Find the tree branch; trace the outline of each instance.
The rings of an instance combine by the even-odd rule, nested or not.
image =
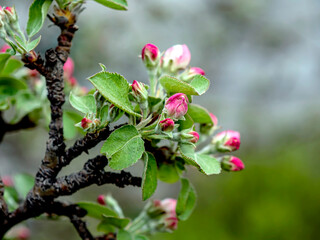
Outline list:
[[[81,171],[62,177],[58,178],[56,182],[52,184],[48,191],[49,192],[54,192],[55,197],[59,196],[70,195],[78,191],[79,190],[94,184],[98,185],[98,186],[106,184],[113,184],[117,186],[122,188],[129,185],[140,187],[142,181],[141,177],[133,177],[130,172],[121,171],[121,173],[106,172],[102,169],[108,164],[108,159],[104,156],[97,156],[96,158],[88,160]]]
[[[19,131],[17,130],[32,128],[36,126],[36,124],[30,120],[31,119],[27,116],[26,116],[19,121],[18,123],[14,124],[9,124],[5,122],[2,116],[2,112],[0,110],[0,143],[3,139],[4,135],[8,132]]]

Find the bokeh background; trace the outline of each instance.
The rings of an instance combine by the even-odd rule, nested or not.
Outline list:
[[[76,35],[71,55],[75,61],[76,77],[81,84],[91,88],[86,78],[100,70],[99,62],[105,64],[109,71],[119,72],[129,80],[147,81],[147,74],[138,56],[145,43],[155,43],[162,51],[175,44],[188,44],[192,54],[191,65],[203,68],[211,82],[211,88],[204,96],[195,98],[195,102],[203,105],[216,115],[224,130],[230,129],[240,131],[242,143],[240,150],[235,154],[247,164],[245,171],[234,173],[223,173],[217,176],[205,176],[191,168],[188,173],[198,193],[198,204],[191,218],[185,222],[180,222],[178,230],[172,234],[155,235],[152,240],[192,240],[196,239],[243,240],[285,240],[318,239],[320,232],[320,96],[320,67],[320,46],[319,42],[320,2],[315,0],[197,0],[138,0],[129,0],[129,10],[125,12],[110,10],[90,1],[86,5],[86,10],[81,14],[78,24],[80,28]],[[23,172],[34,174],[45,149],[46,133],[43,128],[7,135],[0,147],[0,174],[12,174]],[[134,216],[143,205],[140,191],[135,188],[117,189],[111,185],[84,190],[74,195],[74,200],[94,200],[98,194],[111,192],[119,201],[128,215]],[[32,240],[79,239],[67,220],[59,223],[43,221],[39,219],[27,223],[33,230]],[[41,31],[43,40],[38,49],[42,52],[49,47],[55,46],[58,31],[54,26]],[[32,0],[0,0],[1,5],[16,5],[23,26],[27,18],[26,11]],[[179,184],[160,184],[154,198],[178,197]],[[83,156],[64,172],[79,169],[87,157]],[[132,169],[135,174],[141,174],[142,164]],[[94,155],[99,150],[89,153]]]

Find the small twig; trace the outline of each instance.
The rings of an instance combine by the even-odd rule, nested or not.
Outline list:
[[[47,211],[46,212],[50,214],[55,214],[60,216],[64,216],[68,217],[80,236],[83,240],[94,240],[94,238],[88,229],[85,222],[80,218],[86,216],[86,211],[82,209],[78,206],[73,204],[70,205],[65,203],[58,202],[54,202],[51,206],[51,208]]]
[[[122,188],[130,185],[140,187],[141,185],[141,177],[133,177],[130,172],[121,171],[121,173],[106,172],[102,169],[108,164],[107,158],[104,156],[97,156],[96,158],[88,160],[81,171],[62,177],[58,178],[56,182],[49,187],[48,185],[48,192],[54,192],[54,196],[59,196],[70,195],[84,188],[94,184],[99,185],[109,184],[113,184],[117,186]]]
[[[33,122],[32,122],[28,116],[23,117],[18,123],[14,124],[10,124],[6,123],[2,117],[2,112],[0,112],[0,142],[2,141],[4,136],[7,132],[11,132],[35,127],[37,125]]]

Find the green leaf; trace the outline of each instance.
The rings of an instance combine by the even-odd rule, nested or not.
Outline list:
[[[88,78],[89,80],[95,87],[106,99],[117,107],[129,114],[136,116],[141,117],[141,115],[133,111],[133,107],[128,98],[129,92],[129,85],[126,79],[122,76],[116,73],[111,73],[102,71]]]
[[[15,95],[19,90],[22,90],[27,89],[27,85],[22,81],[18,79],[12,77],[6,76],[2,76],[4,77],[0,77],[0,101],[6,98],[6,97]]]
[[[132,234],[131,233],[126,231],[122,229],[120,229],[117,235],[117,239],[120,240],[135,240]]]
[[[71,92],[69,96],[69,100],[71,105],[76,109],[81,112],[85,114],[96,113],[96,103],[95,99],[93,95],[88,95],[82,96],[80,97],[75,95]]]
[[[188,219],[190,216],[195,206],[196,200],[196,195],[195,191],[193,187],[187,179],[181,179],[181,184],[182,184],[176,207],[176,213],[179,219],[184,221]]]
[[[30,175],[26,174],[18,174],[13,177],[14,182],[14,186],[16,189],[21,199],[25,199],[28,193],[32,188],[34,185],[34,177]]]
[[[29,17],[27,25],[27,33],[29,37],[29,38],[33,36],[40,31],[46,18],[48,11],[53,0],[34,0],[29,9]]]
[[[215,174],[219,174],[221,172],[221,168],[220,164],[217,159],[208,155],[195,153],[195,150],[193,145],[186,143],[180,145],[180,151],[183,158],[189,163],[196,166],[201,170],[207,175]]]
[[[194,104],[189,104],[188,106],[188,110],[187,114],[189,114],[191,118],[192,118],[194,122],[202,124],[209,124],[213,125],[213,123],[212,118],[211,118],[209,113],[208,110],[207,110],[201,106]]]
[[[142,196],[143,200],[145,200],[151,197],[155,191],[157,187],[157,163],[155,158],[152,153],[147,152],[144,154],[145,164],[144,171],[142,179]]]
[[[162,181],[168,183],[174,183],[180,179],[180,176],[178,171],[175,165],[176,164],[171,164],[163,163],[159,166],[158,173],[158,178]]]
[[[40,35],[38,38],[32,41],[27,44],[27,51],[29,52],[37,47],[37,45],[40,43],[41,37]]]
[[[14,117],[9,123],[14,124],[18,122],[25,116],[37,109],[41,109],[42,108],[42,104],[40,100],[34,95],[27,90],[22,90],[24,91],[19,91],[15,96],[15,101],[16,99],[15,105],[15,109],[16,113]]]
[[[76,127],[74,125],[82,120],[82,116],[74,112],[68,111],[64,111],[63,116],[64,135],[64,138],[69,140],[70,139],[74,139],[72,138],[76,137],[77,133],[81,131],[81,129]],[[83,131],[82,132],[83,134]]]
[[[13,187],[5,187],[4,194],[4,199],[8,206],[9,210],[10,211],[14,211],[19,205],[19,197],[17,192],[15,188]]]
[[[7,62],[11,56],[9,53],[0,53],[0,73],[2,72]]]
[[[20,36],[16,35],[14,35],[14,38],[18,46],[25,52],[27,52],[27,49],[26,42],[21,39]]]
[[[16,95],[18,91],[22,90],[27,89],[27,85],[22,81],[18,79],[12,77],[6,76],[2,76],[4,77],[0,77],[0,108],[1,110],[5,110],[9,108],[11,100],[12,97]]]
[[[107,216],[117,217],[117,213],[112,210],[104,206],[97,203],[91,202],[80,202],[76,204],[81,208],[86,210],[87,211],[87,215],[93,218],[99,219],[102,220]]]
[[[109,224],[102,221],[98,224],[97,229],[97,231],[102,232],[107,234],[112,232],[113,234],[116,230],[114,226]]]
[[[117,10],[127,10],[128,5],[126,0],[94,0],[94,1],[103,5],[110,8]]]
[[[145,151],[144,146],[144,141],[142,140],[140,135],[135,127],[131,125],[126,125],[112,132],[101,148],[101,153],[105,153],[109,159],[109,166],[113,169],[117,170],[121,170],[130,166],[137,162],[141,157],[144,151]]]
[[[176,123],[179,124],[179,131],[181,131],[185,129],[189,129],[192,128],[193,124],[194,126],[194,122],[193,120],[188,113],[184,115],[185,119],[186,120],[180,120]]]
[[[149,240],[149,238],[143,235],[136,235],[135,237],[134,235],[134,240]]]
[[[102,217],[103,217],[103,221],[101,221],[105,224],[108,224],[116,227],[122,229],[126,227],[130,222],[130,219],[126,218],[121,218],[117,217],[107,216],[103,214]]]
[[[9,75],[13,73],[19,69],[25,64],[19,60],[12,58],[10,58],[7,62],[1,73],[1,75]]]
[[[184,93],[188,95],[201,95],[207,91],[209,87],[210,83],[208,79],[207,79],[201,75],[196,75],[190,83],[187,83],[183,81],[173,77],[167,75],[162,77],[159,80],[160,83],[166,91],[166,92],[170,94],[179,93]]]

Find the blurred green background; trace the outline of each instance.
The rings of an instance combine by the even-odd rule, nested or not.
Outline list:
[[[245,162],[246,170],[235,173],[223,173],[217,176],[203,176],[194,169],[189,169],[188,174],[196,188],[199,197],[196,209],[188,221],[179,223],[179,229],[174,234],[161,234],[151,238],[155,240],[171,239],[274,240],[318,239],[320,232],[320,125],[320,84],[319,77],[320,47],[319,42],[320,2],[315,0],[197,0],[179,0],[139,1],[129,0],[129,12],[119,12],[107,9],[89,0],[78,22],[80,29],[76,35],[71,55],[75,61],[76,77],[81,84],[91,87],[86,78],[100,70],[99,62],[104,63],[109,70],[121,73],[131,82],[135,79],[146,83],[148,76],[138,55],[146,42],[155,43],[162,51],[175,44],[188,44],[192,55],[191,65],[203,68],[211,82],[211,88],[204,96],[196,98],[196,102],[203,105],[215,114],[224,130],[231,129],[240,131],[242,143],[240,150],[234,154]],[[10,174],[25,172],[34,174],[45,150],[46,132],[40,129],[7,135],[0,148],[1,174]],[[111,192],[120,202],[127,214],[134,216],[143,207],[140,190],[135,188],[117,189],[111,185],[83,190],[74,196],[75,200],[94,200],[98,194]],[[33,231],[32,239],[79,239],[67,220],[59,223],[36,220],[27,223]],[[55,46],[58,31],[54,26],[41,31],[42,40],[39,51]],[[161,184],[154,198],[178,197],[179,184]],[[16,5],[22,24],[26,21],[26,10],[32,1],[0,0],[1,5]],[[83,156],[64,172],[69,172],[79,168],[87,157]],[[131,169],[134,174],[141,174],[141,164]],[[98,151],[91,151],[90,155],[94,155]]]

